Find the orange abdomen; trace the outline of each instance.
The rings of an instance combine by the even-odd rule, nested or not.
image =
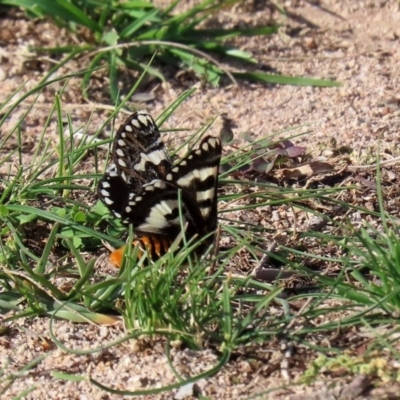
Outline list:
[[[143,255],[146,250],[149,258],[152,260],[156,260],[165,254],[168,250],[173,240],[165,236],[157,235],[146,235],[148,236],[139,237],[132,242],[132,246],[139,245],[139,251],[138,255],[140,259]],[[123,256],[126,246],[124,246],[115,250],[109,255],[109,260],[115,267],[120,268],[122,264]]]

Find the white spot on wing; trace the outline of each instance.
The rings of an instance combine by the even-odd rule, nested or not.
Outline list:
[[[141,129],[140,123],[135,119],[134,118],[131,122],[133,126],[137,129]]]
[[[198,191],[196,194],[196,198],[198,202],[199,202],[203,200],[213,199],[215,195],[215,190],[214,188],[203,191]],[[200,207],[200,211],[204,219],[206,219],[209,215],[211,211],[211,207],[210,206],[206,206],[204,207]]]
[[[209,176],[216,176],[217,171],[217,167],[203,167],[205,168],[196,169],[189,172],[185,175],[178,179],[176,183],[181,187],[188,187],[194,183],[192,182],[196,179],[200,181],[201,182],[205,181]]]
[[[209,146],[207,142],[206,142],[202,144],[202,149],[207,152],[209,150]]]
[[[143,125],[148,126],[149,122],[148,117],[147,119],[147,114],[143,115],[145,114],[138,114],[137,118]]]
[[[111,175],[112,173],[116,174],[116,166],[114,163],[112,164],[107,168],[106,172]],[[112,176],[116,176],[114,175],[112,175]]]
[[[165,189],[166,187],[165,183],[161,181],[155,181],[154,183],[154,187],[161,189]]]
[[[179,216],[173,220],[167,220],[164,216],[173,213],[173,211],[179,207],[179,202],[176,200],[166,200],[159,203],[152,207],[150,212],[144,223],[137,228],[142,231],[151,232],[159,232],[171,225],[180,225],[180,220]]]
[[[213,199],[215,194],[215,190],[214,187],[204,191],[198,191],[196,194],[196,198],[198,202],[201,202],[203,200]]]
[[[140,171],[145,171],[145,166],[146,162],[148,162],[155,165],[159,165],[162,161],[167,160],[168,160],[168,156],[164,148],[159,150],[155,150],[151,152],[148,154],[142,153],[140,154],[141,158],[139,163],[137,163],[134,167],[135,170]]]
[[[209,144],[214,148],[216,148],[219,143],[219,140],[215,139],[217,138],[211,137],[208,141]]]
[[[176,183],[177,183],[177,185],[183,188],[188,187],[190,187],[193,183],[193,181],[196,176],[195,176],[197,171],[193,171],[178,179]]]

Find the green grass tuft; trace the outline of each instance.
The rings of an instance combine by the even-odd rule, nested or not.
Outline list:
[[[203,23],[222,10],[234,5],[241,0],[204,0],[186,11],[179,13],[174,12],[181,2],[178,0],[173,2],[165,9],[158,8],[150,2],[142,1],[111,1],[95,2],[87,0],[38,0],[34,2],[23,0],[2,0],[2,4],[20,7],[31,17],[52,19],[59,26],[65,28],[80,39],[80,44],[54,48],[34,48],[30,50],[54,56],[63,55],[62,60],[52,67],[43,80],[44,82],[71,59],[82,58],[83,69],[87,69],[82,81],[83,92],[86,97],[90,81],[94,72],[99,68],[107,67],[111,97],[115,105],[120,102],[118,82],[120,69],[124,68],[141,72],[145,71],[159,79],[165,81],[162,65],[178,69],[184,68],[194,71],[198,77],[214,86],[218,86],[225,75],[236,85],[236,79],[258,82],[309,86],[339,86],[338,82],[328,80],[286,76],[270,74],[255,70],[258,61],[249,53],[231,46],[231,40],[245,36],[269,36],[278,32],[278,25],[244,28],[206,28]],[[225,65],[231,63],[240,64],[241,73]],[[147,67],[147,61],[155,55],[155,62],[152,67]]]

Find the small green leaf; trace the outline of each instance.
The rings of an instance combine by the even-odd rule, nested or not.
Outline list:
[[[101,215],[108,214],[109,212],[108,208],[105,206],[103,202],[99,201],[97,201],[97,202],[94,206],[91,211],[97,214]]]
[[[62,237],[68,238],[72,238],[76,234],[74,230],[68,227],[62,229]]]
[[[21,225],[27,223],[31,222],[37,219],[39,217],[35,214],[20,214],[22,215],[18,215],[16,218],[20,223]]]
[[[55,213],[56,215],[60,217],[65,218],[67,214],[67,212],[66,208],[53,207],[51,211]]]
[[[82,242],[83,243],[81,238],[76,236],[72,238],[73,244],[75,248],[80,248],[82,246]]]
[[[111,46],[113,46],[117,45],[120,38],[117,32],[113,29],[113,30],[107,32],[103,35],[102,40],[106,43]]]
[[[73,219],[75,222],[79,222],[83,223],[86,222],[86,215],[83,211],[79,211],[74,215]]]

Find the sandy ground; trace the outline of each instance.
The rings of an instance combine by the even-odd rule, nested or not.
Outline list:
[[[301,139],[307,150],[316,154],[324,147],[347,144],[354,150],[352,157],[355,164],[374,163],[378,144],[381,140],[381,155],[384,160],[398,155],[400,116],[400,42],[400,6],[398,1],[327,0],[323,1],[290,1],[284,2],[291,14],[274,38],[242,38],[238,44],[244,50],[251,51],[263,67],[275,69],[281,74],[336,79],[342,83],[341,88],[320,88],[253,84],[225,85],[220,88],[199,87],[195,94],[182,105],[167,123],[174,127],[198,127],[211,116],[223,112],[235,123],[234,134],[247,132],[257,138],[298,126],[300,131],[311,130]],[[77,382],[57,380],[52,374],[54,370],[85,376],[90,369],[93,378],[120,390],[139,390],[158,387],[175,381],[160,343],[138,351],[135,343],[127,342],[107,349],[104,345],[124,335],[122,326],[101,327],[56,321],[53,325],[54,332],[60,341],[75,349],[102,348],[99,352],[82,356],[66,353],[52,345],[49,335],[49,321],[45,319],[19,319],[11,324],[9,335],[0,337],[1,367],[5,369],[3,377],[21,370],[30,361],[43,354],[48,355],[37,367],[25,372],[10,386],[2,398],[7,399],[33,387],[26,399],[120,399],[126,397],[115,394],[106,394],[86,381]],[[19,21],[2,20],[0,58],[1,102],[29,77],[26,88],[34,87],[43,75],[39,67],[30,68],[24,63],[28,44],[39,43],[30,33],[41,26],[40,40],[47,44],[54,40],[62,43],[62,36],[53,39],[49,25]],[[279,368],[272,370],[265,367],[255,370],[249,361],[239,358],[214,377],[200,381],[198,385],[202,393],[214,399],[246,398],[260,392],[296,382],[299,371],[289,370],[290,380],[286,381]],[[96,106],[81,103],[77,82],[71,81],[71,91],[62,96],[65,109],[70,112],[76,126],[83,125],[91,114],[94,122],[88,131],[95,131],[104,118],[107,109],[106,90],[92,93]],[[177,368],[189,375],[200,373],[216,363],[218,357],[210,351],[196,352],[177,350],[172,353]],[[195,83],[177,78],[166,84],[154,88],[155,99],[142,106],[156,116],[185,89]],[[244,7],[239,12],[225,11],[221,17],[225,24],[235,24],[239,17],[243,25],[266,22],[270,12],[260,3]],[[41,112],[25,126],[27,153],[42,125],[54,99],[41,95],[37,105]],[[276,390],[262,398],[296,399],[296,394],[303,394],[308,399],[325,385],[321,382],[311,387],[293,386]],[[386,393],[392,392],[394,397],[386,397],[377,391],[356,398],[398,398],[399,388],[387,387]],[[140,396],[144,399],[164,399],[181,398],[174,391],[165,394]],[[13,125],[24,110],[17,110],[3,128]],[[221,128],[217,124],[213,129],[217,132]],[[104,77],[97,87],[106,83]]]

